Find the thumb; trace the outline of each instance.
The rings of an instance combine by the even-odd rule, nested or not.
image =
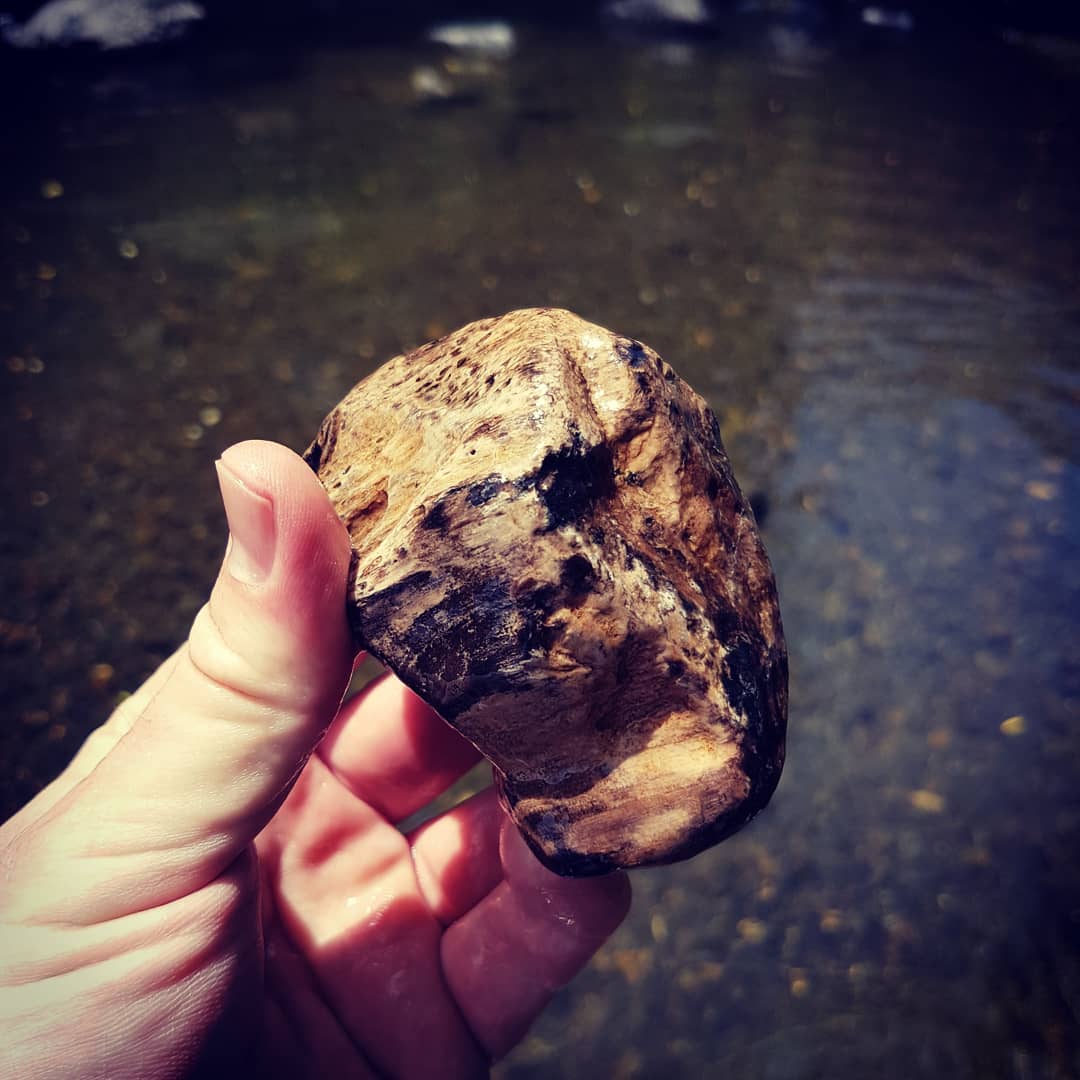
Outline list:
[[[349,539],[316,477],[296,454],[271,442],[246,442],[228,449],[216,464],[231,534],[223,566],[208,603],[197,615],[189,639],[159,687],[118,742],[87,775],[36,824],[35,833],[50,834],[49,855],[84,861],[80,869],[68,865],[68,880],[79,883],[81,919],[99,919],[148,906],[165,903],[203,887],[242,853],[273,814],[336,712],[350,675],[353,651],[343,603],[349,559]],[[65,828],[47,827],[58,814],[65,818]]]

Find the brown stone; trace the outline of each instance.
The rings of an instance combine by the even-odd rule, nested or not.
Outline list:
[[[684,858],[727,837],[765,806],[781,774],[786,721],[787,664],[774,579],[751,512],[734,479],[713,412],[652,350],[563,311],[538,309],[483,320],[388,362],[354,388],[327,418],[307,455],[351,535],[354,556],[348,608],[357,642],[384,662],[491,760],[503,802],[538,857],[560,874],[581,875]]]

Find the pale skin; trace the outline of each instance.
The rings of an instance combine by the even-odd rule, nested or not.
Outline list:
[[[478,753],[397,680],[387,675],[339,708],[356,658],[344,615],[349,542],[319,483],[297,455],[275,444],[252,441],[226,450],[218,470],[232,535],[221,574],[187,641],[88,741],[65,772],[0,829],[0,1076],[137,1080],[192,1076],[476,1078],[518,1041],[556,988],[568,982],[621,921],[630,903],[625,875],[580,881],[560,879],[536,862],[489,790],[405,836],[394,826],[430,801],[477,761]]]

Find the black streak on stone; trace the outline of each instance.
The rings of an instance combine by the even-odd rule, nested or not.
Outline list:
[[[555,857],[560,875],[577,878],[593,877],[609,873],[618,868],[613,857],[602,854],[586,854],[563,848]],[[538,857],[550,863],[551,859],[538,846],[533,844],[527,834],[525,834],[526,841]]]
[[[718,642],[726,646],[731,642],[741,627],[741,620],[734,610],[726,606],[720,606],[710,613],[710,620],[713,626]]]
[[[422,570],[411,574],[400,581],[366,598],[359,605],[349,604],[348,610],[354,636],[361,647],[371,650],[373,642],[384,640],[390,635],[391,627],[402,597],[406,597],[410,592],[421,589],[429,584],[434,575],[432,571]],[[349,581],[355,581],[358,555],[354,548],[351,554]]]
[[[627,339],[616,344],[615,348],[618,356],[633,369],[638,370],[646,366],[648,359],[647,353],[643,345],[635,340]]]
[[[524,834],[526,841],[543,862],[551,862],[551,853],[545,853],[533,839],[530,832],[545,840],[559,844],[559,849],[556,858],[560,875],[574,877],[591,877],[610,872],[617,867],[610,855],[601,853],[587,854],[571,850],[559,843],[564,835],[566,824],[557,813],[550,811],[539,811],[526,816],[530,831]],[[520,795],[507,784],[503,789],[511,806],[515,805]]]
[[[489,477],[470,486],[467,500],[470,505],[475,507],[484,505],[497,495],[502,485],[500,480],[494,477]]]
[[[522,487],[535,487],[548,512],[547,531],[578,522],[587,515],[598,501],[612,496],[615,490],[613,457],[610,448],[601,444],[584,450],[581,445],[580,436],[576,436],[571,446],[547,453],[536,473],[522,482]]]
[[[723,454],[723,445],[720,427],[717,418],[711,409],[706,409],[705,414],[712,442],[712,449]]]
[[[502,578],[490,578],[475,584],[466,584],[452,590],[436,605],[424,612],[409,625],[402,635],[403,644],[415,658],[413,669],[421,683],[427,683],[434,692],[431,699],[448,720],[458,715],[482,697],[514,688],[513,680],[500,672],[513,664],[520,655],[521,614],[511,592],[510,583]]]
[[[764,720],[761,697],[762,689],[759,677],[762,666],[762,644],[741,636],[736,644],[725,655],[720,674],[728,701],[734,710],[746,718],[748,729],[757,736],[762,732]]]
[[[450,525],[450,521],[447,515],[444,503],[440,502],[435,505],[426,515],[421,522],[421,527],[425,529],[434,530],[444,532],[448,530]]]
[[[304,460],[317,475],[321,465],[329,460],[335,447],[342,424],[341,415],[335,409],[324,421],[315,439],[304,455]]]
[[[595,571],[588,559],[579,554],[572,556],[563,563],[560,578],[560,583],[571,596],[579,596],[590,589],[595,579]]]

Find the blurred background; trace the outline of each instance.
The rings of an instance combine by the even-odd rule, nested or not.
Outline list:
[[[211,463],[227,444],[257,436],[302,449],[343,392],[384,359],[474,319],[526,305],[560,305],[655,346],[715,407],[743,489],[752,496],[778,578],[792,664],[789,764],[773,804],[744,833],[689,863],[636,874],[632,917],[497,1072],[499,1077],[1050,1078],[1080,1077],[1080,692],[1077,432],[1080,428],[1080,5],[1002,0],[871,5],[843,0],[617,0],[606,5],[141,0],[0,1],[0,432],[0,817],[12,813],[63,766],[89,731],[182,640],[216,573],[226,536]]]

